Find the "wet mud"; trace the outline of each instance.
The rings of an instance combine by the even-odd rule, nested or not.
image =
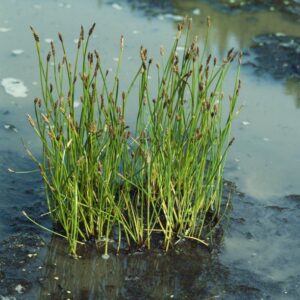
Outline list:
[[[216,9],[229,14],[235,14],[245,12],[278,11],[293,17],[297,20],[300,20],[300,0],[276,0],[278,1],[270,0],[205,0],[201,2],[206,2],[212,6]],[[132,9],[138,9],[143,10],[144,13],[149,16],[154,16],[158,13],[178,13],[181,11],[177,8],[182,6],[179,0],[156,1],[144,0],[141,1],[137,0],[125,0],[128,2]],[[188,1],[190,2],[194,2],[195,7],[197,7],[197,1]]]
[[[75,259],[68,255],[68,243],[63,239],[53,235],[50,241],[45,242],[42,237],[43,233],[28,221],[19,219],[15,221],[14,232],[18,227],[19,232],[11,235],[0,243],[0,295],[9,299],[61,299],[197,299],[212,299],[216,298],[227,299],[274,299],[278,297],[285,299],[296,299],[300,297],[300,276],[297,271],[295,264],[300,262],[299,246],[300,242],[294,238],[299,231],[300,203],[300,195],[292,195],[278,199],[268,205],[262,204],[257,200],[235,191],[232,197],[232,208],[228,213],[218,245],[213,248],[208,248],[192,242],[181,241],[168,254],[156,249],[149,251],[132,251],[126,254],[111,254],[108,260],[101,258],[102,250],[90,244],[80,249],[80,258]],[[28,205],[26,209],[38,219],[40,212],[40,205]],[[279,270],[287,269],[283,275],[276,278]],[[232,193],[232,189],[224,192],[225,197]],[[277,248],[275,254],[270,252],[273,246]]]
[[[63,239],[50,236],[31,223],[21,214],[22,209],[26,211],[35,219],[51,229],[50,220],[39,216],[46,211],[43,195],[42,183],[37,172],[29,175],[12,174],[6,171],[9,167],[17,170],[34,169],[35,165],[28,159],[13,152],[0,152],[0,189],[2,201],[0,203],[1,232],[0,243],[0,299],[205,299],[300,299],[300,282],[299,267],[300,263],[299,242],[300,195],[298,189],[295,194],[267,199],[254,198],[238,192],[234,193],[230,210],[218,244],[212,250],[193,243],[179,243],[168,255],[158,250],[148,251],[135,251],[128,254],[113,255],[107,260],[102,259],[101,250],[90,246],[81,250],[81,258],[76,260],[68,255],[68,245]],[[283,80],[293,77],[293,84],[289,80],[287,88],[293,95],[297,93],[299,99],[299,48],[299,38],[293,35],[282,35],[272,31],[255,37],[251,49],[246,45],[249,56],[245,56],[244,62],[251,58],[251,63],[258,74],[270,74],[274,77]],[[219,11],[224,12],[226,17],[245,12],[281,11],[284,18],[290,18],[297,22],[300,15],[299,9],[300,1],[237,1],[205,1]],[[196,9],[198,1],[193,1],[187,10],[182,10],[182,1],[142,1],[128,0],[129,8],[142,11],[142,16],[157,17],[161,14],[176,22],[188,12],[192,13],[191,7]],[[8,144],[7,139],[16,139],[23,127],[13,123],[10,118],[16,114],[15,108],[5,107],[0,110],[0,145]],[[276,145],[272,144],[268,151],[273,151]],[[193,12],[202,15],[201,9]],[[278,159],[288,159],[286,154]],[[251,20],[255,27],[255,16]],[[257,141],[249,138],[252,144]],[[300,99],[296,105],[300,108]],[[239,41],[241,35],[236,35]]]
[[[268,11],[279,11],[289,15],[295,17],[295,20],[299,20],[300,16],[300,4],[299,0],[276,0],[278,1],[270,0],[213,0],[211,1],[205,1],[210,3],[217,9],[219,9],[227,13],[251,12]]]
[[[255,56],[255,61],[254,59],[253,65],[255,69],[259,74],[266,73],[271,74],[274,78],[279,79],[294,79],[300,80],[300,37],[295,37],[287,36],[282,33],[274,34],[269,34],[258,36],[254,38],[254,44],[251,49]]]

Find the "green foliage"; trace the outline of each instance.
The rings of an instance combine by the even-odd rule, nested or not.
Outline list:
[[[53,42],[45,63],[42,59],[38,34],[32,29],[36,43],[39,63],[42,99],[35,99],[35,119],[27,117],[43,145],[43,157],[41,163],[28,151],[33,160],[37,163],[44,181],[49,212],[55,223],[61,226],[70,246],[70,252],[75,255],[78,242],[86,241],[93,237],[105,241],[105,254],[108,254],[108,242],[111,237],[117,237],[119,248],[122,240],[126,240],[129,246],[133,244],[150,248],[154,235],[162,237],[164,247],[167,251],[177,238],[193,239],[205,244],[205,236],[212,225],[216,223],[221,213],[223,169],[227,151],[233,140],[229,140],[231,125],[240,88],[239,66],[232,96],[228,102],[226,117],[222,110],[224,81],[231,63],[241,55],[231,50],[220,65],[209,55],[206,60],[195,42],[188,45],[190,22],[186,20],[184,24],[179,24],[175,42],[164,65],[156,65],[158,80],[155,99],[151,98],[149,75],[153,59],[147,59],[147,49],[140,48],[141,64],[127,90],[121,93],[119,89],[119,77],[124,45],[123,36],[120,42],[119,61],[114,79],[109,85],[108,72],[103,70],[99,55],[96,51],[92,53],[88,51],[89,40],[95,25],[89,31],[85,41],[83,27],[81,31],[74,65],[70,64],[62,36],[58,34],[64,56],[59,62]],[[125,119],[128,100],[138,86],[136,126],[134,132],[130,132]],[[175,50],[184,31],[186,37],[185,49],[181,58]],[[75,111],[74,104],[76,89],[81,92],[81,108]]]

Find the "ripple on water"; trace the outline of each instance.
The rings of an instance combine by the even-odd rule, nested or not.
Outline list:
[[[2,78],[1,84],[4,88],[6,93],[13,96],[14,97],[19,98],[23,98],[27,97],[28,89],[21,80],[13,78],[4,78],[3,80]]]

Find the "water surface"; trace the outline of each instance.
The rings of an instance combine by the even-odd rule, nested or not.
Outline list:
[[[240,103],[243,107],[233,126],[232,134],[237,139],[229,154],[225,174],[226,179],[234,181],[242,195],[235,196],[233,200],[232,220],[219,253],[212,255],[193,249],[160,257],[158,253],[139,255],[135,257],[113,257],[105,263],[94,252],[75,262],[67,255],[62,241],[53,238],[39,259],[44,269],[38,273],[44,280],[44,284],[35,283],[31,291],[23,295],[24,299],[50,297],[54,295],[58,299],[68,296],[78,299],[118,299],[122,298],[135,299],[194,299],[214,297],[225,299],[256,299],[260,298],[283,299],[298,299],[299,295],[299,241],[296,237],[299,230],[299,199],[285,196],[300,193],[299,179],[300,175],[300,85],[298,80],[276,81],[267,75],[257,75],[252,67],[244,66],[241,77],[243,84]],[[20,211],[42,199],[41,183],[37,174],[18,175],[8,174],[7,168],[30,169],[35,167],[26,159],[21,137],[37,155],[40,150],[38,142],[26,120],[26,113],[33,113],[33,98],[39,95],[37,59],[29,25],[33,25],[40,34],[42,49],[45,57],[49,47],[49,38],[58,41],[57,30],[62,32],[68,49],[74,54],[80,25],[89,26],[96,21],[97,27],[92,39],[92,46],[98,49],[107,68],[115,69],[120,33],[124,34],[126,43],[122,76],[125,82],[137,69],[140,45],[147,47],[151,56],[158,58],[160,44],[169,47],[176,31],[177,20],[187,14],[193,17],[193,33],[203,40],[206,15],[210,15],[214,21],[209,47],[211,52],[222,58],[230,47],[247,51],[255,35],[282,32],[288,35],[300,36],[299,24],[280,12],[264,12],[228,14],[217,11],[208,4],[200,1],[166,1],[164,5],[155,6],[155,2],[121,1],[117,3],[106,1],[78,1],[62,2],[53,0],[43,1],[0,0],[0,62],[0,81],[6,78],[20,79],[28,89],[28,97],[22,98],[6,93],[4,87],[0,88],[0,207],[2,211],[0,223],[1,240],[7,238],[14,232],[31,228],[21,216]],[[133,120],[136,110],[136,104],[133,100],[127,115]],[[234,78],[234,69],[228,79],[229,84]]]

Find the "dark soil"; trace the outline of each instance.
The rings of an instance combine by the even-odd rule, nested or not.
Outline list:
[[[279,79],[300,79],[300,38],[296,37],[287,36],[283,34],[266,34],[254,38],[254,44],[251,49],[255,56],[255,60],[252,64],[259,73],[267,73],[271,74],[274,78]]]
[[[208,2],[216,8],[223,11],[227,13],[252,12],[265,11],[279,11],[295,17],[296,20],[299,20],[300,16],[300,0],[291,0],[287,1],[283,0],[228,0],[208,0],[204,2]]]
[[[226,13],[233,14],[244,12],[274,11],[279,11],[295,18],[295,21],[300,21],[300,0],[288,0],[290,1],[282,0],[204,0],[201,2],[207,2],[215,8]],[[154,0],[126,0],[129,4],[133,10],[142,10],[145,15],[152,17],[162,13],[186,14],[189,12],[184,12],[179,9],[178,0],[168,0],[164,1]],[[196,8],[198,1],[194,0],[195,6]]]

